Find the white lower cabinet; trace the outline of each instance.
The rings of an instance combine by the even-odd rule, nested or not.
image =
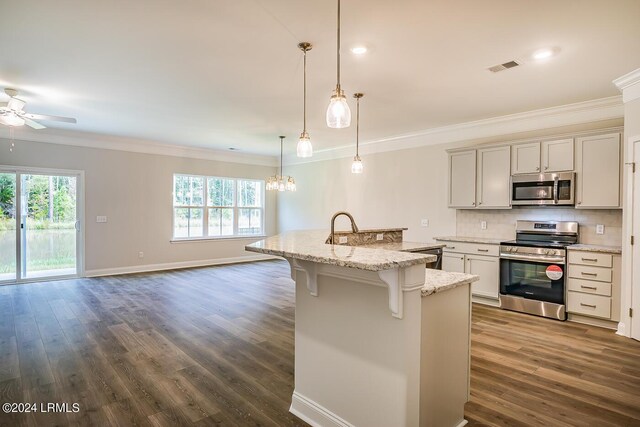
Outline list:
[[[465,273],[465,258],[464,254],[452,253],[453,254],[444,253],[442,261],[442,270],[449,272],[454,272]]]
[[[472,294],[487,298],[498,299],[499,289],[499,258],[487,256],[471,255],[465,255],[466,268],[465,271],[470,274],[477,275],[481,278],[472,284]]]
[[[597,253],[582,251],[576,251],[569,249],[568,256],[567,301],[567,312],[571,315],[578,315],[613,321],[619,321],[620,313],[620,271],[621,255]]]
[[[464,273],[478,275],[480,279],[471,285],[472,295],[486,299],[497,300],[499,292],[499,270],[498,245],[453,242],[448,241],[446,246],[443,250],[443,256],[442,267],[443,271]]]

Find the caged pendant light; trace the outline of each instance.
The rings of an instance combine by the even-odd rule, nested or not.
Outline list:
[[[311,143],[309,134],[307,133],[306,126],[306,67],[307,51],[311,50],[312,46],[309,42],[300,42],[297,47],[303,51],[303,68],[304,72],[303,77],[303,130],[300,136],[297,146],[297,156],[303,158],[312,157],[313,153],[313,148]]]
[[[268,178],[266,185],[266,190],[271,191],[276,190],[281,192],[288,191],[296,191],[296,186],[294,178],[290,176],[283,176],[283,141],[286,136],[280,136],[281,153],[280,154],[280,170],[279,174],[274,175]]]
[[[353,95],[356,100],[357,105],[356,114],[356,154],[354,157],[351,168],[351,172],[355,174],[361,174],[363,171],[363,164],[359,155],[359,121],[360,99],[365,95],[362,93],[356,93]]]
[[[330,99],[330,102],[326,114],[326,123],[329,128],[345,128],[350,126],[351,120],[351,112],[345,96],[340,84],[340,0],[338,0],[337,17],[337,85]]]

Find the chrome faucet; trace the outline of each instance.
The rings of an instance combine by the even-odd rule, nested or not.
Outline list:
[[[345,211],[339,211],[332,216],[331,223],[331,244],[336,244],[335,239],[335,221],[338,216],[344,215],[348,217],[351,223],[352,232],[356,234],[359,230],[352,215],[349,213]]]

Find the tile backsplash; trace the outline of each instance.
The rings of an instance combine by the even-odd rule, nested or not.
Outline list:
[[[577,221],[579,225],[579,242],[587,244],[620,246],[622,242],[622,209],[603,210],[575,209],[570,207],[556,208],[545,208],[515,207],[509,210],[458,210],[456,217],[456,234],[460,236],[495,238],[508,240],[515,238],[515,228],[516,220],[540,220]],[[596,224],[604,224],[604,234],[600,235],[596,234]],[[486,221],[487,225],[485,230],[481,229],[481,221]]]

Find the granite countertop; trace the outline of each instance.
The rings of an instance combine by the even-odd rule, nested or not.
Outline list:
[[[334,245],[324,243],[330,232],[323,230],[316,230],[312,231],[296,231],[286,232],[245,246],[245,250],[266,254],[283,257],[372,271],[379,271],[431,262],[436,260],[435,255],[418,254],[358,246]]]
[[[361,247],[369,248],[382,249],[394,251],[407,252],[415,252],[433,249],[443,248],[446,245],[442,243],[426,243],[403,241],[401,242],[379,242],[362,245]]]
[[[577,250],[589,252],[594,252],[616,254],[621,254],[622,250],[621,246],[607,246],[603,245],[581,244],[569,245],[568,248],[570,250]]]
[[[431,295],[435,293],[444,291],[479,280],[479,276],[470,274],[449,272],[440,271],[438,270],[426,269],[425,285],[421,288],[421,295],[424,297]]]
[[[435,237],[434,239],[438,241],[450,241],[468,243],[488,244],[499,245],[502,241],[510,239],[502,239],[488,238],[476,237],[454,236],[446,236],[442,237]]]

